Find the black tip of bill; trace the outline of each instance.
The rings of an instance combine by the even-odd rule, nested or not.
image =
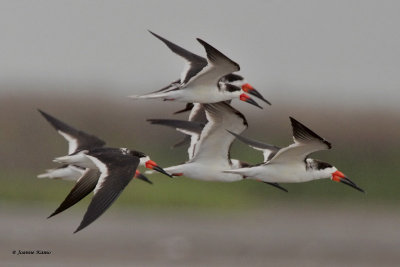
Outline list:
[[[357,190],[363,193],[364,193],[366,192],[362,189],[349,179],[347,178],[342,178],[340,181],[340,182],[345,184],[351,187],[352,187]]]
[[[174,178],[173,177],[172,175],[168,173],[160,167],[158,166],[154,166],[153,169],[154,170],[170,177],[170,178]]]
[[[148,184],[152,184],[154,183],[150,180],[144,175],[140,173],[136,175],[135,174],[135,178],[136,178],[145,182],[150,183]]]
[[[248,91],[249,94],[254,96],[260,99],[269,105],[272,105],[269,101],[264,98],[257,90],[253,88],[253,89]]]
[[[264,183],[272,186],[281,190],[285,192],[288,192],[288,190],[280,185],[279,183],[265,182]]]
[[[257,102],[250,98],[247,99],[243,101],[245,101],[245,102],[253,105],[261,109],[263,109]]]

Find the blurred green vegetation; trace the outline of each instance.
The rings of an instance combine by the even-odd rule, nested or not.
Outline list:
[[[294,114],[318,133],[333,143],[334,149],[313,154],[312,157],[329,162],[334,165],[368,193],[363,194],[345,185],[333,182],[327,179],[300,184],[281,184],[290,191],[286,193],[268,185],[252,180],[230,183],[196,181],[184,177],[170,178],[156,174],[148,176],[155,183],[151,186],[136,179],[131,182],[114,205],[161,209],[182,209],[233,210],[266,207],[284,202],[336,203],[340,205],[358,205],[365,206],[379,204],[391,206],[400,204],[400,182],[399,145],[397,137],[400,132],[399,113],[348,111],[340,110],[341,113],[324,108],[318,116],[309,110],[295,106],[290,108]],[[9,94],[0,98],[0,147],[1,179],[0,198],[1,204],[14,203],[25,205],[34,204],[56,206],[63,200],[73,186],[73,182],[35,178],[46,169],[56,166],[51,160],[56,156],[65,155],[67,144],[38,113],[35,108],[40,108],[75,127],[96,135],[105,140],[110,146],[134,148],[147,153],[163,167],[175,165],[186,160],[186,148],[171,150],[170,146],[180,139],[179,135],[170,129],[149,125],[145,122],[146,118],[166,118],[181,105],[163,104],[149,110],[147,104],[137,104],[110,96],[25,95],[17,94]],[[261,117],[245,111],[251,126],[245,135],[263,141],[283,146],[291,142],[290,128],[286,110],[288,106],[270,110]],[[261,153],[235,141],[231,157],[258,164],[262,159]],[[78,203],[78,208],[85,209],[87,205]],[[91,199],[87,196],[83,203],[87,203]],[[382,139],[382,133],[387,137]]]
[[[128,205],[134,207],[172,209],[187,208],[225,210],[250,209],[270,206],[278,203],[296,201],[322,203],[329,202],[348,205],[366,205],[375,204],[396,205],[400,204],[399,188],[400,182],[393,174],[400,173],[400,167],[393,158],[388,158],[378,165],[368,161],[356,160],[352,157],[346,156],[335,160],[335,165],[343,170],[347,170],[347,175],[368,193],[363,194],[345,185],[333,182],[327,179],[298,184],[281,184],[288,189],[289,194],[259,182],[251,180],[231,183],[197,181],[183,177],[171,178],[157,174],[147,175],[155,184],[150,185],[138,180],[134,179],[120,197],[116,204],[121,206]],[[57,206],[65,197],[73,186],[73,182],[58,180],[40,179],[36,178],[37,173],[19,170],[19,171],[0,172],[2,178],[0,190],[1,202],[15,202],[21,204],[40,204]],[[78,204],[81,208],[85,208],[86,204]],[[84,203],[90,200],[90,196],[85,198]],[[162,158],[161,154],[156,157]]]

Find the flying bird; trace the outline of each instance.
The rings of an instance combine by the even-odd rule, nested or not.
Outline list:
[[[72,154],[82,150],[95,148],[104,147],[106,143],[98,137],[76,129],[69,125],[63,122],[48,114],[41,110],[38,110],[42,115],[57,131],[68,143],[68,154]],[[47,169],[45,173],[38,175],[38,178],[60,179],[70,181],[76,181],[82,176],[86,169],[75,165],[68,164],[64,164],[57,168]],[[148,183],[152,184],[152,182],[137,169],[135,177]]]
[[[272,145],[266,144],[244,137],[233,131],[228,131],[234,136],[241,141],[247,144],[253,148],[263,152],[264,159],[263,163],[252,166],[234,169],[228,169],[224,171],[225,173],[238,174],[268,182],[296,183],[328,178],[336,182],[340,182],[352,187],[364,193],[364,190],[359,187],[335,167],[328,163],[314,159],[308,157],[310,154],[317,151],[331,149],[331,144],[294,118],[290,117],[293,133],[294,143],[286,147],[282,148]]]
[[[227,168],[235,169],[248,166],[248,164],[230,157],[230,148],[235,137],[228,133],[226,129],[239,134],[245,130],[248,126],[247,121],[243,114],[238,111],[225,102],[211,104],[196,104],[194,110],[196,115],[200,111],[205,111],[207,122],[177,120],[159,119],[148,119],[149,123],[168,126],[191,136],[191,141],[188,150],[188,161],[183,164],[165,168],[165,170],[175,176],[185,176],[194,179],[209,181],[216,181],[231,182],[243,180],[246,176],[239,174],[230,174],[222,172]],[[267,182],[269,184],[285,191],[279,184]]]
[[[171,177],[171,175],[166,172],[153,161],[145,153],[124,148],[114,148],[104,147],[105,142],[92,135],[77,130],[58,120],[44,112],[40,111],[43,116],[57,129],[57,131],[69,141],[69,154],[65,156],[55,158],[55,162],[61,163],[67,166],[72,166],[83,169],[83,173],[77,180],[75,185],[65,199],[60,205],[49,217],[49,218],[71,207],[93,191],[94,195],[81,223],[75,232],[79,231],[86,227],[90,224],[106,211],[122,192],[125,187],[135,176],[146,181],[146,177],[137,172],[137,167],[142,164],[147,168],[157,171]]]
[[[77,182],[74,187],[65,199],[56,210],[48,217],[51,217],[65,210],[78,202],[93,190],[94,194],[82,221],[74,233],[78,232],[90,224],[106,211],[122,192],[135,175],[136,169],[141,161],[146,167],[172,177],[145,154],[141,152],[127,149],[128,148],[108,148],[104,147],[91,150],[84,150],[75,154],[56,158],[57,162],[77,165],[87,169],[85,173]]]
[[[205,48],[207,55],[207,59],[197,55],[177,45],[150,31],[156,37],[162,41],[175,53],[185,59],[187,63],[179,79],[159,90],[145,95],[135,95],[130,97],[136,99],[154,99],[158,98],[166,100],[171,100],[183,102],[212,103],[238,98],[241,100],[261,108],[258,104],[245,93],[246,92],[255,96],[270,104],[260,93],[240,76],[232,73],[241,69],[238,64],[204,41],[198,38],[197,39]]]

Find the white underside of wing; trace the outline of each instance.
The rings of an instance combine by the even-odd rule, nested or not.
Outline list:
[[[191,68],[192,67],[190,62],[188,61],[186,61],[186,65],[185,63],[184,68],[181,73],[180,78],[181,83],[183,83],[184,80],[185,82],[186,76],[187,76],[189,71]]]
[[[192,103],[194,104],[192,109],[189,115],[188,121],[193,121],[197,116],[198,118],[198,114],[200,111],[201,113],[203,108],[202,105],[200,103]]]
[[[189,160],[192,159],[197,142],[198,144],[199,138],[199,134],[179,128],[176,128],[176,130],[182,133],[190,136],[191,140],[190,144],[188,148],[188,156]]]
[[[233,63],[233,62],[226,58],[217,56],[214,61],[210,61],[207,57],[207,65],[196,75],[189,80],[185,85],[185,87],[195,87],[201,85],[201,86],[206,85],[214,85],[216,88],[220,78],[226,75],[239,70],[239,66]]]
[[[97,184],[94,190],[94,194],[95,194],[102,188],[105,181],[108,176],[109,175],[107,166],[101,161],[95,157],[88,155],[87,157],[91,160],[92,160],[101,173]]]
[[[64,137],[68,142],[69,147],[68,148],[68,154],[71,154],[75,152],[78,147],[78,140],[72,136],[65,133],[60,130],[58,130],[58,133]]]
[[[301,162],[310,154],[314,152],[322,150],[326,150],[327,148],[325,144],[320,142],[314,142],[304,143],[295,142],[295,143],[290,145],[287,147],[280,149],[277,153],[269,162],[270,163],[284,163]]]
[[[268,149],[265,149],[257,147],[250,145],[249,146],[254,149],[262,152],[263,153],[264,161],[264,162],[268,160],[269,157],[273,151]]]
[[[266,149],[260,149],[258,150],[262,150],[264,159],[264,162],[268,160],[269,156],[273,153],[273,151]]]
[[[221,77],[225,75],[231,73],[229,72],[227,73],[216,68],[212,65],[209,64],[201,70],[198,74],[194,76],[185,84],[183,88],[192,88],[200,86],[210,86],[210,85],[216,88],[217,90],[217,84]]]
[[[206,111],[206,114],[208,122],[204,128],[200,136],[200,139],[197,143],[195,148],[193,160],[196,161],[215,161],[219,160],[224,162],[228,161],[228,155],[230,147],[235,137],[226,130],[229,130],[238,134],[239,134],[245,130],[247,126],[243,124],[243,119],[237,115],[224,109],[217,111],[217,115],[212,115]],[[219,107],[218,103],[215,107]]]
[[[191,135],[191,140],[190,145],[188,149],[188,159],[190,160],[194,157],[196,146],[199,141],[199,137],[201,136],[197,135]]]

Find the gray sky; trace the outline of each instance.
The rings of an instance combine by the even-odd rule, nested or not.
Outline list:
[[[285,101],[290,99],[305,103],[318,100],[320,104],[357,105],[389,106],[396,107],[400,97],[400,15],[400,2],[395,1],[209,1],[4,1],[0,1],[0,30],[1,34],[0,51],[0,84],[23,82],[29,84],[53,83],[76,84],[105,84],[114,92],[127,95],[154,90],[179,77],[184,62],[170,52],[162,43],[145,31],[149,29],[194,52],[204,54],[201,45],[196,42],[195,37],[200,37],[209,42],[241,65],[241,73],[273,103]]]

